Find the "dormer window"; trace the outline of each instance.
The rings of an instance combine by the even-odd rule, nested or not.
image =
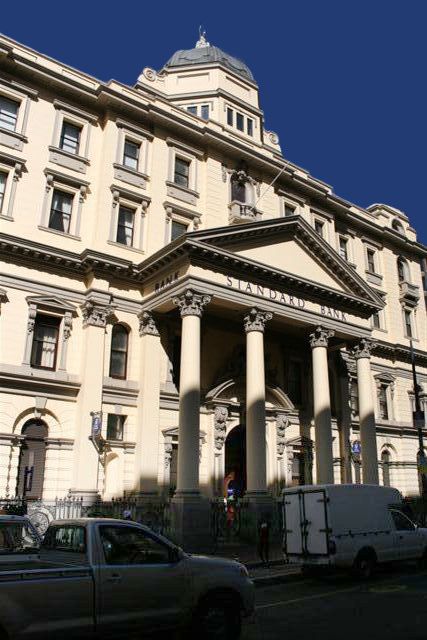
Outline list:
[[[255,125],[255,119],[248,117],[239,111],[235,111],[232,107],[226,107],[226,121],[228,126],[236,128],[240,132],[247,134],[249,136],[253,137],[254,133]]]
[[[209,120],[209,105],[207,104],[202,104],[200,105],[189,105],[184,107],[187,111],[188,112],[205,120]]]

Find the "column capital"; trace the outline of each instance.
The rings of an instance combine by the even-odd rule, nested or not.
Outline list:
[[[356,360],[363,358],[370,358],[372,351],[376,346],[376,342],[368,338],[363,338],[353,347],[353,354]]]
[[[107,323],[114,313],[115,307],[110,304],[104,304],[90,298],[88,298],[81,306],[83,317],[83,327],[92,326],[101,327],[106,328]]]
[[[146,311],[142,311],[137,314],[139,321],[139,334],[142,338],[142,336],[147,335],[160,336],[160,334],[154,318],[151,312]]]
[[[316,327],[313,333],[309,335],[310,343],[311,348],[320,347],[327,347],[329,338],[333,337],[335,333],[333,330],[324,328],[320,325]]]
[[[212,297],[211,295],[203,294],[195,291],[191,289],[187,289],[182,295],[173,298],[173,303],[179,307],[181,317],[188,316],[194,316],[201,317],[205,306],[211,301]]]
[[[271,312],[266,312],[254,307],[244,316],[244,328],[246,333],[254,331],[264,332],[266,322],[272,319],[273,315]]]

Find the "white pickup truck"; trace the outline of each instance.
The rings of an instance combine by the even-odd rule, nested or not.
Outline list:
[[[369,578],[377,564],[396,561],[415,560],[427,565],[427,530],[417,526],[402,511],[402,497],[397,489],[374,485],[343,484],[303,486],[283,490],[283,554],[288,562],[308,568],[324,566],[350,568],[361,577]]]
[[[81,519],[52,521],[38,550],[37,534],[25,518],[0,516],[0,640],[50,638],[139,637],[154,630],[178,628],[189,629],[196,638],[232,640],[239,637],[242,616],[249,616],[254,610],[254,587],[244,565],[224,559],[188,555],[169,541],[137,523],[110,519]]]

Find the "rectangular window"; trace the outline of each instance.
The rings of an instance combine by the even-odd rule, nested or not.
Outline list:
[[[388,420],[388,413],[387,390],[387,385],[380,385],[378,392],[379,417],[383,420]]]
[[[291,216],[295,214],[296,208],[293,206],[287,203],[285,203],[285,217],[287,217]]]
[[[60,148],[70,153],[74,154],[78,154],[79,151],[80,139],[82,128],[68,122],[64,121],[62,127],[60,139]]]
[[[347,261],[348,259],[348,240],[340,235],[339,240],[339,253],[342,258]]]
[[[19,108],[20,104],[17,102],[3,96],[0,96],[0,127],[11,131],[15,131],[16,127]]]
[[[356,381],[352,379],[350,386],[350,403],[351,411],[353,416],[357,416],[359,412],[358,403],[358,385]]]
[[[2,212],[4,197],[6,185],[7,177],[7,173],[1,172],[0,173],[0,213]]]
[[[176,156],[175,161],[174,180],[175,184],[188,188],[189,186],[189,181],[190,161],[177,157]]]
[[[236,115],[236,127],[238,130],[243,132],[244,130],[244,117],[241,113],[237,112]]]
[[[57,317],[53,316],[37,315],[34,327],[34,331],[31,356],[31,366],[54,370],[56,365],[59,329],[61,319]]]
[[[208,120],[209,118],[209,105],[201,105],[201,118],[205,120]]]
[[[132,169],[136,171],[138,170],[138,165],[140,149],[140,145],[136,143],[126,139],[125,142],[123,156],[123,165]]]
[[[253,136],[253,120],[249,118],[247,120],[247,133],[249,136]]]
[[[373,328],[379,329],[380,327],[380,321],[379,312],[377,312],[372,315],[372,324]]]
[[[232,109],[231,108],[227,108],[227,123],[229,126],[233,126],[234,122],[234,113]]]
[[[289,396],[292,401],[295,405],[302,405],[302,363],[297,361],[291,361],[289,366],[288,385],[288,390]]]
[[[188,228],[186,224],[178,222],[173,220],[172,222],[171,235],[171,241],[173,241],[187,232]]]
[[[128,246],[133,246],[134,221],[135,212],[131,209],[120,205],[118,219],[116,242]]]
[[[192,114],[197,116],[197,106],[192,105],[187,107],[187,111]]]
[[[405,332],[405,336],[409,338],[413,338],[412,324],[411,311],[405,308],[404,312]]]
[[[375,266],[375,251],[371,249],[367,249],[367,257],[368,271],[372,273],[376,273]]]
[[[49,228],[57,230],[65,233],[69,233],[71,216],[72,210],[73,198],[72,194],[55,189],[53,193],[49,222]]]
[[[315,228],[316,233],[323,237],[323,231],[324,223],[319,220],[315,220],[314,226]]]
[[[124,430],[124,426],[127,416],[121,415],[112,414],[108,414],[107,425],[107,440],[123,441]]]

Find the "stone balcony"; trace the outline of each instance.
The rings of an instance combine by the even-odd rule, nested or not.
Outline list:
[[[247,222],[253,222],[257,221],[261,219],[261,214],[256,210],[252,204],[248,204],[237,201],[232,201],[229,205],[229,224],[239,224]]]
[[[405,280],[399,283],[399,297],[400,301],[413,306],[417,305],[420,297],[419,287]]]

